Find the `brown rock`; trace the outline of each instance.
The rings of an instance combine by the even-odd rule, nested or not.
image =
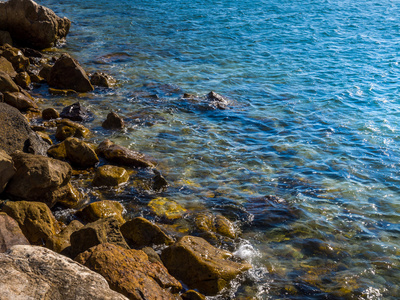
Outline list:
[[[208,94],[207,95],[207,99],[209,102],[210,106],[220,109],[225,109],[228,107],[229,101],[221,95],[212,91]]]
[[[47,157],[19,152],[18,152],[11,155],[13,159],[16,170],[16,174],[10,180],[6,188],[6,193],[14,198],[27,200],[28,201],[39,201],[44,202],[51,208],[63,194],[60,194],[60,189],[64,188],[69,182],[71,175],[71,169],[70,165],[64,162]]]
[[[19,72],[20,71],[25,71],[29,65],[30,64],[29,59],[25,57],[20,49],[16,48],[13,47],[7,44],[8,45],[1,46],[0,49],[0,56],[4,56],[7,60],[11,62],[15,70]],[[1,17],[1,11],[0,13],[0,19]]]
[[[62,89],[70,89],[74,90],[78,92],[88,92],[94,90],[86,73],[76,60],[67,54],[63,54],[55,63],[50,72],[48,82],[51,87]]]
[[[21,111],[33,110],[37,110],[38,108],[37,104],[34,102],[33,98],[27,96],[20,92],[15,92],[9,93],[11,92],[5,92],[4,95],[4,102],[16,108]]]
[[[0,149],[3,149],[6,153],[11,154],[18,150],[37,154],[46,155],[48,145],[31,129],[27,120],[17,109],[5,103],[0,103]]]
[[[0,56],[0,70],[4,72],[9,75],[9,76],[13,78],[16,76],[17,76],[17,72],[14,69],[13,65],[4,57]]]
[[[9,250],[12,246],[17,245],[29,245],[29,242],[24,235],[21,230],[17,222],[12,218],[5,213],[0,213],[0,253],[3,253]]]
[[[152,248],[150,247],[146,247],[139,249],[142,251],[148,256],[148,260],[151,262],[157,262],[161,264],[163,264],[161,259],[157,252]]]
[[[29,89],[30,83],[31,85],[31,80],[29,74],[26,72],[21,72],[16,75],[18,76],[15,76],[15,81],[18,85],[24,89]]]
[[[90,204],[77,213],[78,216],[88,222],[93,222],[103,218],[113,217],[118,221],[121,226],[125,221],[122,216],[123,210],[123,206],[117,201],[104,200],[100,201],[94,202]]]
[[[82,168],[87,168],[95,166],[99,161],[96,153],[88,144],[77,138],[69,137],[64,141],[67,157],[71,164],[77,167]]]
[[[187,291],[181,295],[183,300],[206,300],[206,297],[203,295],[194,290],[189,290]]]
[[[167,235],[156,225],[146,219],[141,217],[138,217],[128,221],[121,226],[121,231],[124,237],[131,243],[133,248],[142,248],[147,246],[160,245],[169,245],[173,243],[173,239]]]
[[[67,18],[59,18],[53,11],[30,0],[10,0],[0,4],[0,29],[9,31],[13,39],[21,45],[25,45],[37,49],[42,49],[55,46],[58,40],[65,38],[69,31],[71,23]]]
[[[10,156],[4,151],[0,149],[0,194],[3,192],[8,182],[16,172],[11,156]]]
[[[23,245],[13,246],[7,253],[0,254],[0,299],[11,300],[45,299],[58,300],[71,299],[110,300],[127,300],[126,297],[110,289],[105,279],[100,275],[79,264],[64,256],[42,247]]]
[[[19,92],[19,88],[18,87],[14,82],[10,76],[5,72],[4,71],[0,71],[0,92]]]
[[[186,209],[176,202],[172,200],[168,199],[164,197],[157,197],[159,198],[152,199],[148,204],[148,205],[153,213],[160,217],[168,220],[172,220],[182,218],[182,216],[186,213]]]
[[[99,155],[105,157],[109,161],[114,163],[131,167],[143,167],[145,168],[150,167],[154,167],[153,163],[146,159],[145,155],[135,151],[133,151],[122,146],[117,145],[110,141],[111,140],[105,139],[99,146],[96,151]]]
[[[182,288],[181,284],[174,278],[170,276],[164,266],[159,263],[152,263],[148,261],[148,257],[143,251],[137,250],[128,250],[112,244],[101,244],[79,255],[75,260],[80,263],[99,273],[106,278],[112,289],[125,295],[130,299],[135,299],[139,300],[146,299],[164,300],[171,299],[181,299],[178,295],[172,293],[178,293]]]
[[[49,88],[48,90],[50,94],[55,95],[67,96],[70,95],[75,95],[79,94],[75,91],[70,89],[61,89]]]
[[[58,111],[56,109],[52,108],[47,108],[42,111],[42,118],[43,120],[47,120],[56,119],[60,117]]]
[[[206,295],[215,295],[226,286],[230,281],[238,276],[242,272],[251,268],[251,265],[234,262],[228,259],[233,255],[231,253],[223,250],[217,249],[201,238],[192,236],[185,236],[176,243],[163,251],[161,257],[168,270],[172,275],[181,280],[191,288],[197,289],[202,293]]]
[[[70,246],[70,237],[72,233],[84,227],[82,223],[77,220],[73,220],[70,224],[59,233],[55,235],[52,239],[48,239],[46,243],[46,247],[58,253],[60,253],[65,249]]]
[[[48,156],[49,156],[56,159],[63,160],[67,159],[67,155],[65,145],[62,141],[61,143],[54,145],[49,148],[47,152]]]
[[[126,243],[120,231],[119,225],[119,221],[112,217],[107,217],[88,224],[84,227],[77,231],[72,234],[70,238],[71,246],[71,257],[74,257],[80,253],[84,252],[90,248],[103,243],[110,243],[115,244],[124,248],[129,249],[129,247]]]
[[[6,44],[13,45],[13,43],[10,33],[7,31],[0,30],[0,46],[2,46]]]
[[[129,180],[129,175],[125,168],[109,165],[105,165],[96,169],[96,172],[93,180],[92,185],[97,187],[102,186],[109,186],[113,187],[118,186],[125,183]]]
[[[47,143],[47,144],[52,145],[53,143],[51,139],[48,134],[45,133],[41,131],[38,131],[36,132],[41,139]]]
[[[50,77],[50,73],[53,66],[49,64],[44,63],[43,65],[42,63],[42,67],[39,72],[38,75],[46,81],[48,82]]]
[[[88,129],[84,126],[78,123],[70,121],[71,120],[65,119],[60,120],[62,121],[57,121],[57,128],[55,136],[57,140],[63,141],[64,140],[69,137],[85,138],[89,136],[90,130]]]
[[[106,129],[121,129],[125,127],[124,122],[122,118],[117,114],[115,112],[111,112],[107,115],[107,119],[102,123],[102,127]]]
[[[15,201],[17,202],[7,201],[1,210],[14,219],[19,225],[22,231],[31,244],[36,245],[43,245],[56,234],[59,230],[57,223],[48,206],[43,203],[39,202]]]
[[[115,85],[116,81],[111,75],[101,72],[95,72],[91,77],[91,79],[90,80],[92,85],[96,86],[105,87],[109,88]]]
[[[59,192],[55,194],[57,201],[57,203],[62,205],[68,208],[75,208],[81,205],[82,204],[83,196],[71,183],[70,183],[57,191]]]

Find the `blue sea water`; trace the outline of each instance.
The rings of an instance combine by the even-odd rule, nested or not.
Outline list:
[[[110,109],[117,110],[128,122],[128,130],[114,134],[112,140],[154,157],[172,187],[162,196],[176,201],[188,210],[197,211],[208,210],[225,215],[242,229],[241,241],[233,249],[239,255],[251,257],[255,270],[218,298],[225,299],[398,299],[400,292],[400,178],[399,174],[400,140],[399,78],[400,72],[400,2],[384,0],[338,0],[190,1],[112,0],[62,1],[44,0],[39,3],[72,20],[72,27],[62,51],[68,51],[89,71],[101,70],[112,74],[119,82],[115,90],[98,90],[80,100],[95,113],[92,128],[100,137],[110,135],[99,126]],[[276,195],[286,200],[289,207],[277,211],[296,210],[296,218],[273,226],[262,226],[267,209],[253,205],[264,195]],[[218,110],[182,98],[183,92],[203,96],[212,90],[230,98],[229,110]],[[261,225],[248,228],[244,225],[249,218],[259,219]],[[135,201],[146,203],[152,195],[135,196]],[[59,99],[59,107],[74,99]]]

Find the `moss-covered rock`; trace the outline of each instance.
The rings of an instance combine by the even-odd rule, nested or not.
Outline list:
[[[163,197],[159,197],[152,200],[148,203],[148,205],[153,213],[154,213],[158,216],[170,220],[181,218],[186,212],[186,209],[184,208],[176,202]]]

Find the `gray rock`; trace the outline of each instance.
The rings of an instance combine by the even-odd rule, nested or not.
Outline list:
[[[35,299],[49,299],[56,300],[73,299],[82,300],[86,299],[97,300],[127,300],[126,297],[110,289],[106,280],[100,275],[64,256],[58,254],[46,248],[35,246],[19,246],[12,247],[7,253],[0,254],[0,299],[26,300]]]
[[[8,31],[14,41],[21,45],[25,45],[37,49],[42,49],[55,46],[58,40],[65,38],[69,31],[71,23],[67,18],[60,18],[51,10],[43,6],[39,5],[35,2],[31,0],[10,0],[0,4],[0,29]]]
[[[0,149],[3,149],[7,154],[11,154],[19,150],[28,153],[47,155],[48,144],[43,141],[31,128],[26,118],[15,108],[5,103],[0,103]]]

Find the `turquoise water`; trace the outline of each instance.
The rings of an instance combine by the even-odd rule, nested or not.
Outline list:
[[[256,297],[260,299],[397,299],[400,294],[400,206],[399,201],[400,113],[399,104],[400,2],[383,0],[335,1],[226,1],[126,1],[60,1],[47,0],[39,2],[72,20],[72,29],[62,50],[72,53],[88,71],[103,70],[113,75],[120,82],[115,90],[101,90],[80,99],[96,116],[94,123],[89,125],[98,135],[94,142],[110,134],[99,127],[109,109],[117,110],[129,122],[127,131],[112,134],[112,140],[155,158],[171,186],[162,196],[173,199],[187,209],[195,211],[209,210],[226,215],[242,229],[241,240],[233,247],[237,254],[250,257],[255,270],[230,290],[221,295],[220,299]],[[292,209],[296,212],[282,222],[269,225],[265,218],[271,210],[260,204],[259,197],[275,194],[288,202],[276,210],[284,214]],[[182,98],[183,92],[202,96],[212,90],[230,98],[229,110],[218,110]],[[145,203],[158,195],[124,194],[124,202]],[[60,107],[75,100],[68,98],[59,100]]]

